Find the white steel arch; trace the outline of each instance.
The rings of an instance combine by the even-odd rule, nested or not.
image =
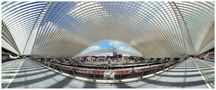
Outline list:
[[[191,2],[181,1],[183,2],[168,2],[164,1],[158,2],[157,1],[151,2],[96,2],[90,1],[92,2],[2,2],[2,22],[5,24],[1,27],[8,27],[4,30],[3,39],[6,46],[9,45],[11,51],[15,51],[21,54],[27,54],[54,57],[70,57],[75,55],[88,46],[93,42],[106,39],[121,41],[126,43],[133,47],[147,57],[169,57],[190,54],[200,54],[214,47],[214,2],[203,1],[201,2],[197,1]]]

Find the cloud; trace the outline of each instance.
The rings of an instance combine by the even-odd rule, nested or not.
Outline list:
[[[131,52],[135,54],[140,55],[142,53],[140,53],[135,49],[131,47],[127,46],[121,46],[117,48],[120,50],[122,50]]]
[[[119,50],[123,50],[133,52],[137,52],[135,50],[130,47],[126,46],[122,46],[118,47]]]
[[[117,47],[122,45],[123,44],[117,41],[110,41],[108,44],[111,46]]]
[[[86,49],[89,51],[92,51],[101,49],[101,47],[97,45],[93,45],[95,46],[92,46]]]
[[[119,47],[118,48],[118,49],[125,50],[125,49],[128,50],[129,48],[130,47],[121,46]]]
[[[101,47],[97,45],[96,45],[89,47],[80,53],[83,54],[93,51],[101,49]]]
[[[118,49],[121,50],[130,51],[131,52],[135,52],[137,51],[127,45],[117,41],[110,41],[108,44],[111,46],[113,46]]]

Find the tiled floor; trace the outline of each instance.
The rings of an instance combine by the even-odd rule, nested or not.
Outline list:
[[[8,87],[13,80],[17,74],[17,73],[22,65],[24,61],[24,59],[19,59],[17,60],[11,61],[3,63],[2,64],[2,88],[4,88]]]
[[[127,83],[119,84],[98,84],[85,82],[73,79],[70,78],[56,73],[52,71],[49,71],[49,69],[44,68],[38,64],[31,60],[27,59],[25,60],[17,74],[15,78],[8,88],[208,88],[206,84],[202,78],[199,72],[194,63],[194,60],[191,58],[187,60],[180,64],[176,67],[160,75],[156,76],[146,79],[140,81]],[[5,70],[3,71],[7,70],[5,67]],[[202,63],[204,62],[199,62]]]

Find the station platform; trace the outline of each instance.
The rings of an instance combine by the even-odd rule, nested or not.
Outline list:
[[[133,82],[116,84],[106,84],[94,83],[86,82],[71,78],[58,73],[52,71],[44,67],[28,58],[24,59],[20,59],[3,63],[2,64],[2,88],[214,88],[214,63],[207,61],[196,59],[190,58],[178,65],[174,68],[170,70],[155,76],[141,80]]]

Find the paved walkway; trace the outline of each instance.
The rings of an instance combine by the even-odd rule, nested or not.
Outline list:
[[[10,61],[3,63],[2,64],[2,88],[7,88],[14,79],[17,74],[17,73],[25,60],[26,59],[19,59],[17,60]]]
[[[156,76],[146,79],[140,81],[127,83],[119,84],[98,84],[81,81],[77,80],[61,75],[43,67],[36,63],[31,60],[27,59],[25,60],[13,81],[8,88],[208,88],[205,82],[202,78],[199,71],[196,66],[194,60],[191,58],[183,62],[173,69],[170,70],[157,76]],[[202,63],[204,62],[199,62]]]
[[[215,83],[214,82],[215,79],[214,76],[215,78],[214,73],[214,62],[206,61],[207,60],[194,59],[194,61],[196,65],[199,70],[201,75],[202,75],[202,77],[205,81],[206,82],[208,87],[213,89],[215,87]]]

